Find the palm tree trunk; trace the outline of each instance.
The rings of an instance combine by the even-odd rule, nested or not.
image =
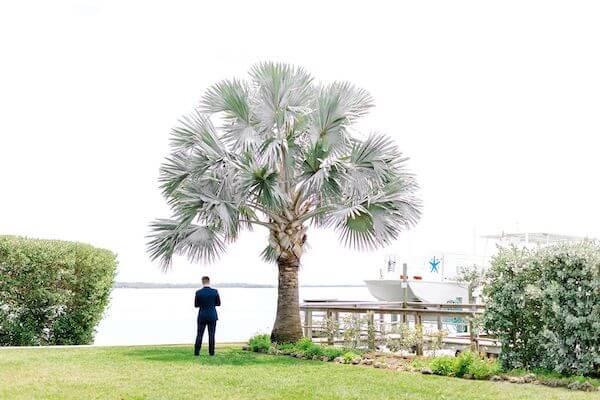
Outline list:
[[[279,343],[285,343],[294,342],[302,337],[302,332],[299,307],[298,280],[298,273],[300,262],[299,258],[294,256],[286,258],[280,257],[277,262],[279,271],[277,313],[273,329],[271,335],[271,341]]]

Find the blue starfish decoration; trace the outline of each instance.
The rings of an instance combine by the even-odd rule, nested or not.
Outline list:
[[[438,271],[438,267],[441,261],[439,260],[434,256],[429,262],[430,266],[431,264],[431,268],[430,272],[434,272],[437,273]]]

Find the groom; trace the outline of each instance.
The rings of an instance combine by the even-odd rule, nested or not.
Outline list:
[[[216,307],[221,305],[219,294],[217,290],[210,287],[210,280],[208,276],[204,276],[202,279],[203,288],[197,291],[195,295],[195,307],[199,309],[197,320],[197,335],[195,343],[194,354],[195,356],[199,356],[204,332],[206,327],[208,327],[209,339],[209,354],[214,357],[215,349],[215,336],[216,322],[218,319]]]

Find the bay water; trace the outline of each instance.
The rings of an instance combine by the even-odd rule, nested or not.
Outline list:
[[[149,289],[117,288],[112,291],[110,303],[101,322],[98,326],[94,344],[99,345],[125,345],[193,343],[196,333],[196,319],[197,311],[194,307],[194,296],[196,289],[190,288],[155,288]],[[256,333],[269,333],[273,325],[276,312],[277,296],[277,288],[219,288],[222,306],[218,308],[219,320],[216,333],[217,342],[236,342],[245,341]],[[366,287],[300,287],[300,299],[329,299],[367,301],[374,300]]]

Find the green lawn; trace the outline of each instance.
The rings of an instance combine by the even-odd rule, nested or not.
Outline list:
[[[287,357],[263,355],[241,351],[238,347],[222,347],[217,349],[217,356],[193,358],[191,346],[144,346],[140,347],[82,348],[0,349],[0,399],[116,399],[120,400],[163,399],[408,399],[511,399],[599,399],[599,395],[533,385],[522,385],[465,380],[313,361],[299,360]]]

